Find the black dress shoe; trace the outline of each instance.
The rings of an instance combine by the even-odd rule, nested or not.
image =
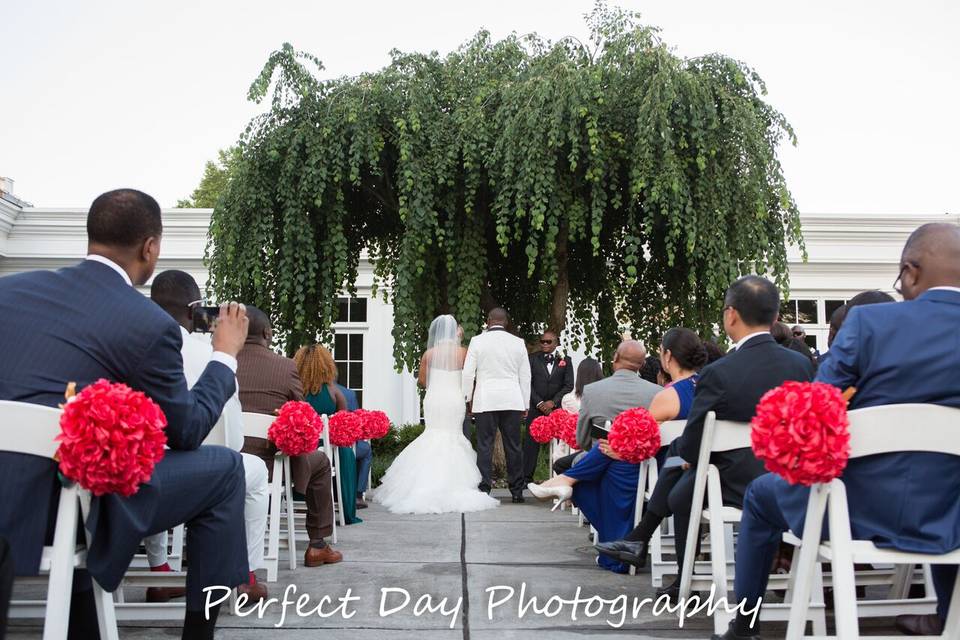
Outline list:
[[[657,598],[667,595],[671,603],[676,603],[679,601],[680,583],[681,581],[679,575],[671,584],[665,587],[662,587],[656,591]],[[687,601],[695,597],[702,598],[702,596],[699,592],[691,591]]]
[[[595,547],[599,553],[616,560],[641,568],[646,565],[647,553],[647,543],[640,541],[617,540],[615,541],[595,544]]]
[[[737,634],[734,629],[734,622],[731,622],[726,632],[723,635],[713,634],[710,640],[761,640],[760,636],[752,634],[742,635]]]
[[[520,494],[514,494],[512,497],[512,502],[516,504],[523,503],[525,503],[525,498]]]
[[[927,635],[934,636],[942,635],[944,623],[937,614],[926,614],[922,615],[910,614],[899,615],[895,619],[895,627],[902,633],[906,635],[923,636]]]

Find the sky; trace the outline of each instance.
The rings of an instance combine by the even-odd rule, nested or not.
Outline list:
[[[389,62],[389,50],[450,52],[483,27],[496,37],[534,32],[551,39],[588,34],[582,15],[593,7],[592,0],[372,1],[275,0],[268,2],[193,0],[137,1],[3,0],[0,24],[0,175],[15,179],[14,194],[38,206],[87,207],[97,194],[116,187],[135,187],[151,193],[165,207],[190,194],[200,180],[205,162],[236,141],[249,119],[263,108],[246,101],[246,91],[269,55],[286,41],[321,58],[328,78],[376,70]],[[799,146],[780,149],[788,185],[803,213],[960,213],[957,158],[960,151],[960,3],[950,0],[877,1],[623,0],[612,4],[641,12],[643,21],[661,27],[663,39],[682,57],[718,52],[743,60],[767,82],[769,102],[783,112],[798,134]]]

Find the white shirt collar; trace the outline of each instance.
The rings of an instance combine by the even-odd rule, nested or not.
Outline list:
[[[953,292],[960,293],[960,287],[944,286],[939,286],[935,287],[931,287],[926,291],[944,290]]]
[[[753,338],[757,336],[764,335],[768,335],[771,333],[768,331],[759,331],[747,335],[737,342],[734,346],[734,350],[738,350],[748,341]]]
[[[109,267],[122,276],[127,285],[134,286],[129,276],[125,270],[116,263],[109,259],[103,256],[95,254],[86,255],[86,260],[89,260],[101,263]]]

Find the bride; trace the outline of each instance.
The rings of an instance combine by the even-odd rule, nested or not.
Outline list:
[[[499,501],[478,490],[481,476],[476,464],[476,454],[461,430],[466,408],[461,385],[462,370],[466,351],[461,345],[461,338],[456,320],[450,314],[436,317],[430,326],[427,350],[421,359],[420,379],[427,389],[424,404],[425,431],[406,447],[391,464],[378,487],[373,493],[373,500],[384,505],[393,513],[413,513],[417,514],[478,511],[499,506]]]

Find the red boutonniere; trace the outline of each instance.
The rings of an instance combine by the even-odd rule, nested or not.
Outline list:
[[[558,365],[560,367],[565,367],[567,366],[567,362],[565,358],[560,356],[558,356],[559,360]]]

